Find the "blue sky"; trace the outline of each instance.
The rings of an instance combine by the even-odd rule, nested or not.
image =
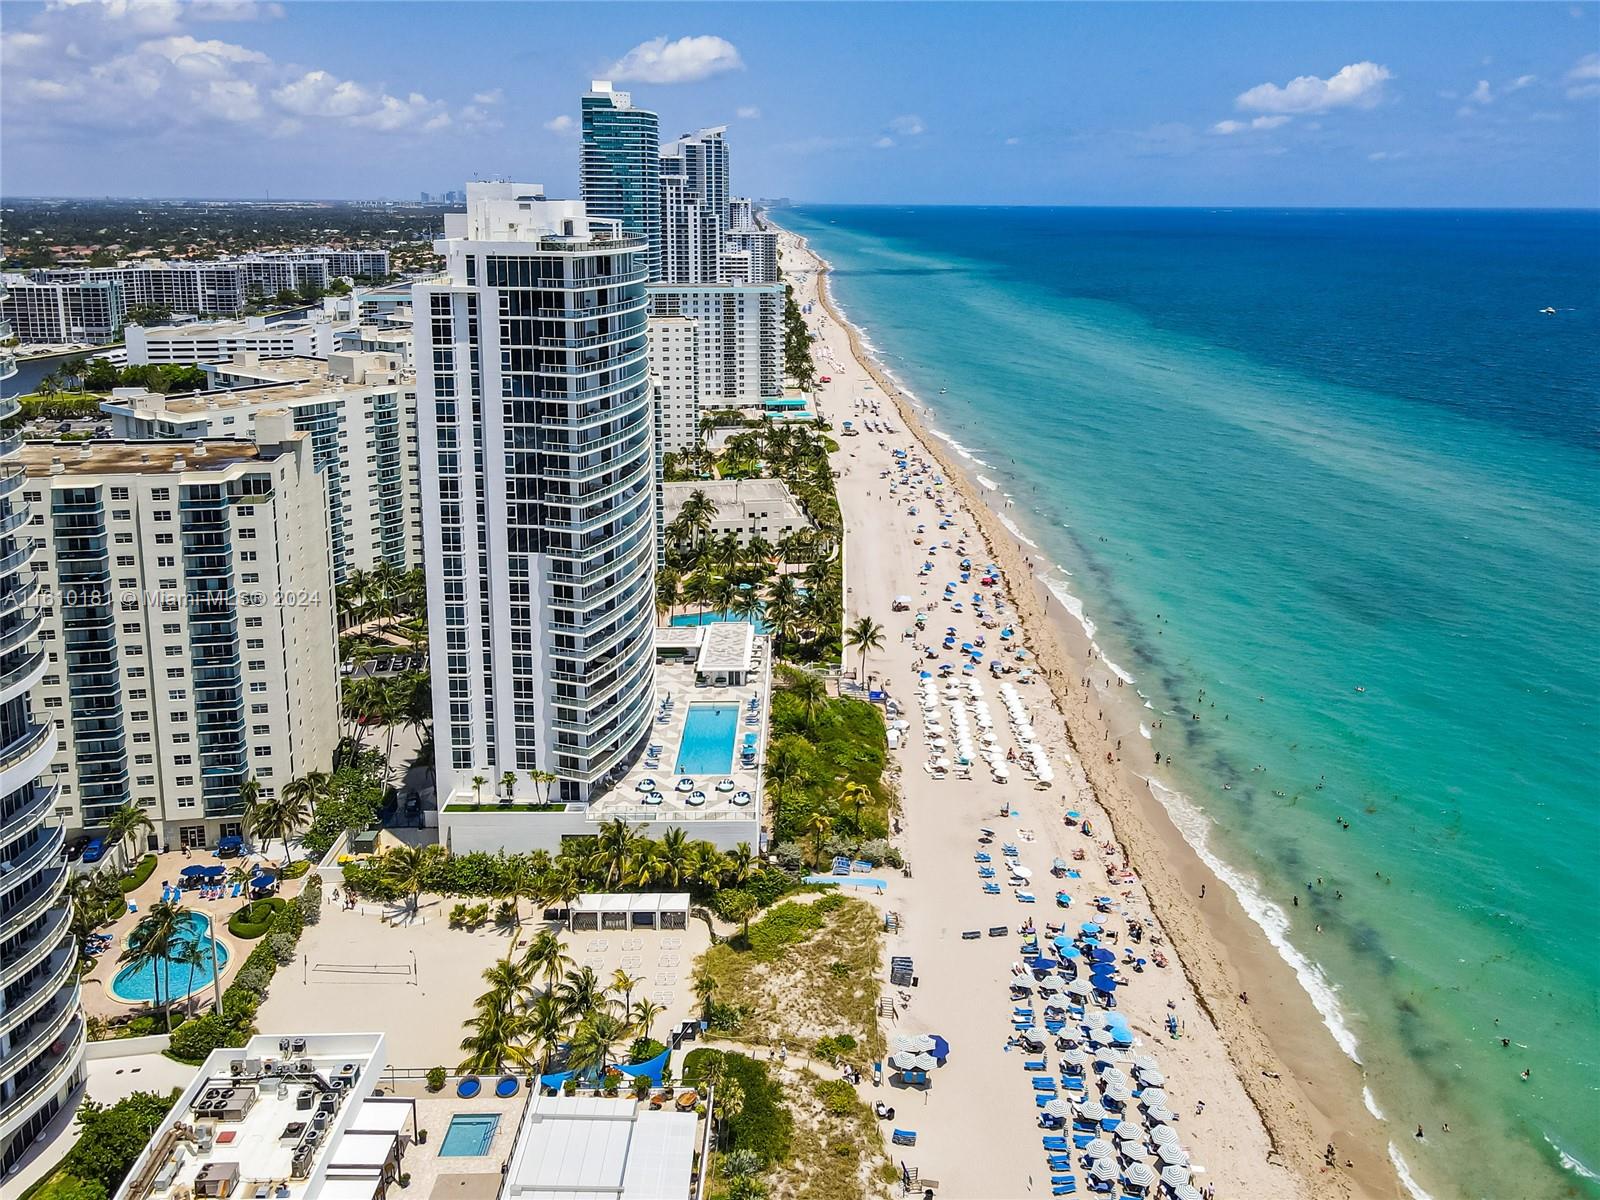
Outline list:
[[[714,122],[730,125],[736,192],[814,201],[951,203],[1600,206],[1600,4],[777,4],[265,3],[252,0],[91,0],[56,4],[5,3],[0,98],[0,188],[7,194],[328,197],[412,196],[492,174],[544,182],[553,194],[575,194],[577,99],[591,78],[610,75],[661,116],[664,136]]]

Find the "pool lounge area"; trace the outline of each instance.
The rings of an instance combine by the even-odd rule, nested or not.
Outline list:
[[[739,706],[734,704],[692,703],[688,707],[679,743],[675,773],[681,776],[726,776],[732,767],[739,721]]]

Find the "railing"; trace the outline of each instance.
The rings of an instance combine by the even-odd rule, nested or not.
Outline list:
[[[49,1015],[41,1027],[26,1034],[22,1042],[13,1041],[4,1055],[0,1057],[0,1076],[14,1075],[20,1065],[24,1063],[43,1045],[54,1040],[62,1034],[77,1014],[81,992],[79,985],[75,984],[69,993],[57,993],[53,1001],[59,1005],[59,1011]]]
[[[68,865],[63,863],[52,873],[47,873],[36,894],[0,919],[0,942],[4,942],[27,925],[41,912],[53,905],[64,890],[68,871]],[[8,1015],[0,1017],[0,1033],[4,1028]]]
[[[41,1009],[71,980],[77,969],[78,956],[76,939],[69,937],[56,950],[62,954],[62,961],[43,981],[37,980],[29,985],[29,992],[20,1003],[0,1016],[0,1036],[8,1034]]]
[[[81,1065],[81,1056],[85,1040],[83,1027],[80,1022],[71,1051],[62,1055],[53,1067],[23,1092],[13,1097],[0,1112],[0,1121],[8,1120],[25,1110],[35,1098],[60,1083],[63,1076]]]
[[[23,739],[13,743],[0,754],[0,771],[6,770],[27,758],[31,754],[37,751],[43,742],[54,737],[53,726],[46,724],[40,724],[33,727],[31,731],[23,735]]]
[[[71,905],[64,905],[51,910],[51,917],[29,941],[9,958],[0,963],[0,989],[7,987],[53,952],[61,939],[65,936],[72,917]]]

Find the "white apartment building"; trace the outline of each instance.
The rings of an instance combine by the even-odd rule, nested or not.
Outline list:
[[[218,390],[179,396],[167,396],[132,388],[118,389],[100,406],[111,418],[114,437],[141,440],[213,438],[252,439],[260,414],[287,410],[295,428],[311,436],[313,461],[328,493],[327,522],[335,582],[342,585],[353,571],[369,571],[382,562],[402,570],[422,566],[421,496],[417,465],[416,383],[389,355],[333,353],[326,361],[296,357],[263,361],[251,354],[205,368]]]
[[[339,736],[336,626],[323,489],[317,482],[310,435],[295,431],[287,412],[259,416],[257,441],[27,443],[20,456],[38,549],[33,566],[41,584],[39,636],[48,658],[37,692],[38,715],[54,724],[59,745],[52,767],[56,814],[68,829],[98,830],[117,807],[131,802],[146,810],[155,826],[153,843],[198,846],[241,830],[240,785],[253,778],[267,791],[308,772],[329,769]]]
[[[755,217],[754,202],[749,197],[733,197],[728,200],[728,212],[727,229],[729,233],[756,231],[759,227]]]
[[[20,343],[57,344],[73,343],[104,344],[116,341],[126,318],[127,306],[121,285],[113,280],[39,283],[16,275],[6,277],[3,297],[0,301],[0,318],[7,322]]]
[[[716,539],[732,532],[745,546],[756,537],[774,543],[813,526],[808,516],[783,481],[775,479],[732,479],[664,483],[663,489],[663,518],[665,526],[670,526],[677,518],[688,498],[698,490],[716,506],[708,535]]]
[[[645,290],[647,242],[618,234],[615,222],[589,217],[580,202],[546,200],[538,184],[469,183],[466,213],[445,215],[446,238],[435,244],[447,261],[449,282],[415,287],[417,387],[442,840],[450,844],[451,803],[470,804],[478,793],[471,780],[514,772],[516,800],[542,802],[545,790],[527,776],[535,768],[559,775],[553,798],[581,807],[613,781],[642,748],[651,726],[654,677],[654,457]]]
[[[333,350],[335,331],[332,321],[325,320],[268,322],[265,317],[247,317],[240,321],[200,322],[169,326],[128,325],[125,331],[128,364],[192,364],[220,362],[245,352],[267,358],[291,356],[326,358]]]
[[[701,406],[757,406],[766,398],[783,396],[783,290],[780,284],[756,285],[716,284],[692,286],[666,284],[649,287],[651,317],[683,317],[696,322],[701,363]]]
[[[730,232],[725,239],[724,259],[733,253],[746,255],[748,264],[743,281],[755,284],[772,284],[780,282],[778,258],[778,236],[775,231],[753,230]]]
[[[703,383],[698,324],[691,318],[678,316],[651,317],[648,323],[650,371],[656,383],[659,427],[658,443],[661,453],[680,453],[698,444]]]

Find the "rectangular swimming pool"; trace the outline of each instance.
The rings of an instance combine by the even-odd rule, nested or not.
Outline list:
[[[500,1117],[496,1114],[457,1114],[452,1116],[447,1131],[437,1152],[439,1157],[457,1157],[480,1156],[487,1154],[495,1135]]]
[[[688,705],[677,760],[677,774],[692,776],[725,775],[731,770],[740,709],[737,704],[702,704]]]

